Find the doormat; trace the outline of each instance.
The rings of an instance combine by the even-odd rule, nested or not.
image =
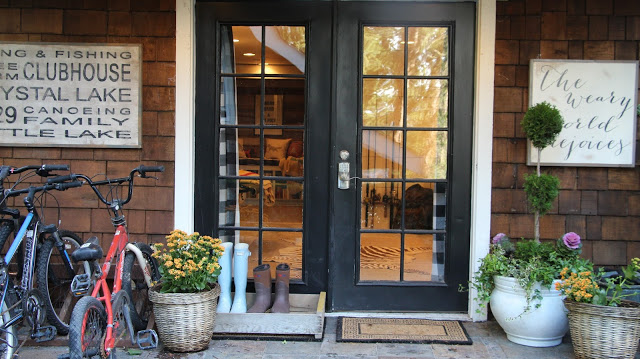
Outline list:
[[[471,345],[472,341],[459,321],[447,321],[420,319],[369,318],[345,317],[339,317],[336,338],[336,342],[381,342],[404,343],[415,343],[419,344],[426,343],[454,344]]]

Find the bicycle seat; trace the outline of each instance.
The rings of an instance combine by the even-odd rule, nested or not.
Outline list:
[[[76,262],[80,261],[97,260],[103,258],[103,252],[102,248],[98,243],[98,238],[94,236],[90,238],[79,248],[72,253],[71,258]]]
[[[4,208],[0,209],[0,214],[3,215],[8,215],[16,219],[20,217],[20,212],[18,209],[8,208]]]
[[[48,224],[50,225],[45,225],[41,226],[41,231],[44,233],[52,233],[56,231],[57,229],[56,225],[54,224]]]

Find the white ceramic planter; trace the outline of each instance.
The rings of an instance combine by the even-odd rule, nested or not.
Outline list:
[[[563,337],[569,330],[567,312],[563,303],[563,297],[559,291],[555,290],[555,285],[550,289],[542,288],[537,284],[543,298],[541,301],[532,300],[530,309],[525,314],[527,303],[524,290],[517,282],[515,278],[499,276],[494,276],[495,288],[491,294],[490,303],[491,310],[496,320],[504,330],[509,340],[518,344],[535,347],[549,347],[561,344]],[[542,304],[538,308],[534,307],[538,303]]]

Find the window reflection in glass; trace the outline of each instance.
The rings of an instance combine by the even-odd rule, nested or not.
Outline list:
[[[448,80],[422,79],[407,79],[407,105],[409,110],[407,113],[407,127],[417,127],[446,128],[448,125]]]
[[[379,79],[367,78],[363,80],[363,101],[362,105],[363,117],[363,126],[378,126],[403,127],[404,81],[400,79],[387,79],[389,78]]]
[[[449,42],[448,28],[440,27],[409,27],[408,32],[408,76],[444,76],[448,75],[449,67]]]
[[[363,34],[363,75],[404,75],[404,27],[383,27],[365,26]]]
[[[407,131],[406,166],[406,178],[445,179],[447,174],[447,135],[448,131]]]

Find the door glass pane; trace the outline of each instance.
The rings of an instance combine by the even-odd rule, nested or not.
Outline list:
[[[275,198],[275,205],[263,208],[263,227],[293,228],[302,229],[303,217],[303,210],[301,198],[303,190],[303,181],[265,180],[273,190]]]
[[[361,228],[366,229],[389,229],[393,212],[393,208],[391,208],[394,204],[392,193],[398,193],[397,189],[393,186],[398,186],[398,182],[363,182],[362,189],[361,220]]]
[[[265,73],[270,74],[301,74],[305,72],[305,28],[302,26],[266,26],[265,29]]]
[[[306,103],[305,44],[305,26],[264,26],[260,25],[244,26],[222,25],[220,50],[221,78],[220,90],[221,102],[218,139],[219,157],[219,234],[223,240],[249,243],[252,254],[249,260],[249,269],[266,262],[272,264],[273,271],[278,263],[290,264],[293,279],[302,279],[302,244],[305,226],[303,220],[304,196],[304,162]],[[278,228],[292,229],[296,232],[273,230]]]
[[[394,213],[393,224],[393,228],[418,229],[425,230],[429,230],[433,229],[434,213],[433,209],[434,207],[434,183],[407,183],[404,195],[404,211],[402,209],[402,203],[397,203]],[[404,212],[404,227],[401,226],[402,216]]]
[[[449,32],[447,27],[399,27],[363,26],[362,64],[361,143],[360,224],[360,279],[370,281],[382,280],[405,281],[442,281],[444,277],[446,218],[446,195],[448,166],[449,106]],[[378,256],[370,254],[384,252]]]
[[[407,127],[431,127],[446,128],[448,124],[448,80],[419,79],[409,79],[407,86]]]
[[[448,55],[449,43],[448,29],[443,27],[409,27],[408,32],[408,75],[413,76],[443,76],[448,75],[449,63],[449,53]]]
[[[271,105],[271,108],[265,108],[266,119],[275,118],[275,121],[265,121],[265,125],[270,126],[284,125],[301,126],[305,124],[305,80],[301,78],[300,79],[278,78],[265,78],[265,105]]]
[[[261,70],[262,50],[261,52],[262,30],[262,26],[232,26],[233,43],[234,53],[234,70],[229,72],[248,74],[261,74]],[[222,69],[223,73],[229,71],[226,69]]]
[[[364,49],[363,56],[363,75],[404,75],[404,28],[400,27],[383,27],[365,26],[363,36],[363,45]]]
[[[406,166],[406,178],[446,179],[447,171],[447,131],[407,131]]]
[[[404,262],[404,280],[409,281],[432,281],[431,271],[433,252],[433,234],[406,234],[405,237]]]
[[[401,235],[390,233],[362,233],[360,237],[360,281],[396,281],[400,280]]]
[[[290,274],[291,278],[296,278],[301,279],[302,269],[302,232],[272,232],[268,231],[263,233],[263,254],[262,263],[267,263],[271,266],[272,278],[276,278],[275,274],[276,266],[281,263],[285,263],[289,265],[291,270]]]
[[[397,127],[402,126],[403,120],[403,111],[404,81],[400,79],[390,79],[386,78],[382,79],[367,78],[363,80],[363,126],[382,126]]]
[[[362,178],[401,178],[402,170],[402,144],[395,141],[396,131],[378,130],[380,131],[368,130],[362,131]]]

